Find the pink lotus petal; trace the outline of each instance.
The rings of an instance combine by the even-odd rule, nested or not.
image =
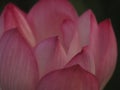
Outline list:
[[[4,31],[10,30],[17,27],[16,24],[16,22],[12,13],[10,9],[10,6],[14,5],[10,3],[11,4],[6,5],[1,15],[1,18]]]
[[[0,17],[0,39],[1,37],[2,36],[4,31],[3,20],[1,16]]]
[[[75,55],[79,53],[82,49],[81,45],[79,41],[80,41],[79,34],[76,32],[74,32],[73,38],[72,38],[68,52],[68,60],[71,60]]]
[[[0,89],[1,90],[2,90],[1,86]]]
[[[67,63],[66,58],[66,54],[58,39],[56,38],[58,37],[52,37],[54,38],[50,38],[43,41],[35,48],[35,53],[38,63],[40,75],[40,78],[43,76],[47,73],[53,70],[61,68]]]
[[[34,30],[35,30],[38,42],[40,42],[40,41],[49,37],[57,36],[57,35],[61,34],[61,32],[62,24],[65,23],[63,22],[67,20],[69,21],[73,21],[77,19],[78,18],[77,14],[74,9],[70,3],[64,0],[60,1],[62,0],[48,0],[46,1],[42,0],[42,1],[40,0],[39,2],[35,4],[35,5],[31,10],[28,15],[28,19],[33,29]]]
[[[52,72],[48,74],[40,80],[40,82],[37,90],[99,90],[98,87],[98,83],[95,77],[91,74],[87,72],[78,65],[74,65],[76,66],[72,66],[72,67],[59,70]]]
[[[109,20],[104,21],[104,22],[99,25],[101,27],[99,28],[94,15],[90,10],[84,14],[86,18],[87,22],[89,22],[88,25],[89,28],[87,29],[90,29],[90,37],[89,35],[90,39],[89,42],[91,44],[87,45],[89,46],[88,49],[89,52],[94,55],[95,65],[95,69],[96,75],[98,79],[101,86],[101,88],[103,88],[111,76],[114,70],[115,65],[116,61],[116,42],[114,34]],[[84,27],[88,27],[83,25],[82,25]],[[87,25],[86,23],[85,25]],[[90,18],[87,18],[88,17]]]
[[[92,20],[94,16],[95,15],[93,15],[91,10],[88,10],[80,16],[78,22],[78,32],[80,40],[79,42],[81,45],[81,47],[83,47],[89,44],[89,39],[90,41],[89,37],[90,39],[90,32],[92,27],[91,24],[92,22],[93,24]]]
[[[93,74],[95,74],[95,67],[94,58],[92,54],[87,50],[88,48],[89,47],[85,47],[82,51],[75,56],[74,56],[72,60],[67,63],[66,67],[68,67],[79,64],[82,68],[92,73]]]
[[[74,57],[72,56],[74,56],[79,52],[80,52],[82,48],[80,44],[80,39],[78,35],[79,35],[77,29],[79,28],[76,28],[77,24],[77,22],[69,21],[71,20],[67,20],[63,22],[65,23],[62,24],[62,36],[60,36],[60,38],[64,47],[66,52],[68,55],[68,60],[72,60],[70,59]]]
[[[92,28],[94,27],[96,30],[97,26],[97,23],[95,19],[95,17],[92,12],[93,11],[89,10],[87,11],[80,16],[77,22],[75,30],[76,28],[76,31],[74,31],[75,33],[71,41],[70,46],[68,53],[68,59],[71,60],[71,58],[72,58],[81,51],[83,47],[85,47],[89,44],[90,40],[90,36],[91,32],[90,34]]]
[[[5,90],[34,90],[38,82],[39,77],[38,76],[38,69],[37,64],[35,60],[35,58],[30,47],[20,35],[17,30],[10,30],[6,32],[0,40],[0,84],[2,89]]]
[[[102,89],[108,81],[112,75],[116,65],[117,49],[115,37],[112,26],[110,20],[106,20],[102,22],[99,25],[99,30],[95,31],[94,28],[92,33],[94,34],[91,34],[92,39],[90,39],[94,42],[91,43],[91,49],[93,52],[95,57],[96,69],[96,75],[100,83]],[[96,37],[95,35],[96,33]]]
[[[31,29],[26,19],[26,14],[24,13],[20,10],[14,5],[10,3],[11,4],[6,5],[6,6],[3,12],[2,17],[4,25],[4,30],[9,30],[17,27],[19,31],[23,36],[30,44],[32,46],[34,46],[36,43],[35,37],[32,30]]]
[[[60,38],[65,49],[67,53],[68,53],[68,52],[71,42],[75,35],[74,35],[76,31],[75,30],[75,22],[69,20],[65,20],[62,24],[61,28],[62,27],[61,29],[62,33],[60,37]]]

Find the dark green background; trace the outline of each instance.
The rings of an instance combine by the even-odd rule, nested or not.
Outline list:
[[[96,17],[98,21],[99,22],[105,19],[106,18],[110,18],[112,22],[114,29],[117,39],[118,45],[118,52],[120,51],[120,47],[119,49],[120,43],[120,0],[69,0],[71,1],[78,12],[80,14],[84,12],[84,11],[88,9],[92,9],[92,10],[96,16]],[[38,1],[36,0],[0,0],[0,13],[3,9],[3,8],[7,3],[12,2],[18,6],[20,8],[26,12],[28,12],[33,5]],[[119,60],[120,58],[118,53],[118,59],[116,69],[113,76],[107,85],[104,90],[120,90],[120,60]]]

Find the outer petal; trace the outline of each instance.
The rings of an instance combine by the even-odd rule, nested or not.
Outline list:
[[[3,27],[4,27],[4,31],[10,30],[17,27],[16,25],[16,21],[15,20],[12,12],[11,11],[11,7],[13,6],[14,8],[14,5],[10,3],[11,4],[6,5],[1,15],[2,19]]]
[[[2,90],[34,90],[38,81],[38,69],[37,64],[34,57],[30,47],[20,35],[17,30],[10,30],[6,32],[0,40],[0,83]]]
[[[82,68],[92,73],[93,74],[95,74],[95,67],[94,58],[92,54],[90,54],[92,53],[88,51],[88,47],[85,47],[82,51],[75,56],[74,56],[72,60],[71,60],[67,63],[66,67],[68,67],[79,64]]]
[[[0,17],[0,39],[4,31],[3,25],[3,21],[1,20],[3,20],[1,16]]]
[[[61,34],[62,24],[65,23],[63,22],[67,20],[70,21],[68,20],[72,21],[76,20],[78,16],[77,15],[71,4],[68,1],[62,0],[63,1],[59,0],[42,0],[42,1],[40,0],[31,10],[28,15],[28,19],[32,27],[35,31],[36,32],[37,40],[41,41],[42,40],[49,37],[54,36]]]
[[[35,37],[26,19],[26,14],[20,10],[14,5],[10,3],[11,4],[6,5],[6,6],[3,12],[1,18],[2,16],[2,22],[4,26],[4,30],[6,31],[17,27],[19,31],[25,39],[29,42],[31,46],[34,46],[36,44]]]
[[[46,74],[47,73],[56,69],[62,68],[67,62],[66,59],[66,54],[58,39],[56,38],[58,37],[52,37],[54,38],[50,38],[43,41],[35,48],[35,53],[38,63],[40,75],[40,78]]]
[[[109,20],[107,20],[103,22],[99,25],[99,28],[95,18],[94,14],[89,10],[90,11],[86,12],[85,16],[86,18],[89,17],[87,22],[89,22],[88,24],[84,24],[81,26],[87,27],[83,25],[88,25],[90,30],[90,36],[89,34],[90,40],[88,50],[90,53],[94,55],[95,65],[95,69],[96,75],[98,79],[101,86],[101,88],[103,88],[111,76],[114,70],[115,66],[117,53],[116,46],[116,42],[112,27],[112,26]]]
[[[96,67],[96,75],[101,85],[101,87],[102,89],[110,78],[114,70],[116,65],[117,49],[116,42],[112,26],[110,20],[106,20],[102,22],[99,25],[99,30],[95,31],[93,28],[93,31],[91,35],[91,41],[92,41],[90,45],[91,51],[93,51],[95,59]]]
[[[100,90],[98,89],[98,85],[97,81],[94,76],[87,72],[78,65],[68,68],[52,72],[48,74],[40,80],[40,82],[37,90]]]

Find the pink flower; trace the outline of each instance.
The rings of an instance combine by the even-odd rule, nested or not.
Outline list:
[[[12,4],[7,4],[0,17],[0,88],[3,90],[96,90],[103,89],[106,84],[112,75],[115,68],[116,63],[117,51],[116,42],[113,30],[111,23],[109,19],[107,19],[99,24],[97,23],[94,15],[90,9],[84,13],[79,17],[74,9],[68,0],[39,0],[33,7],[28,14],[25,13]]]

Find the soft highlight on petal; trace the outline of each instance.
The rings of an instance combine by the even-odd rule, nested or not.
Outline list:
[[[5,90],[35,90],[35,88],[38,82],[39,77],[38,76],[38,70],[37,63],[33,54],[30,47],[20,35],[18,32],[19,31],[15,29],[13,30],[8,30],[3,36],[0,40],[0,84],[2,89]]]
[[[63,24],[62,25],[62,36],[60,36],[60,40],[61,40],[63,45],[68,57],[67,59],[70,60],[78,53],[82,50],[82,44],[81,46],[79,35],[77,30],[78,30],[77,26],[77,22],[75,21],[65,20]]]
[[[37,90],[99,90],[98,83],[95,77],[91,74],[87,72],[78,65],[77,65],[67,68],[59,70],[49,73],[44,77],[41,79]]]
[[[78,32],[80,40],[79,42],[81,45],[81,47],[83,47],[87,45],[88,45],[90,36],[91,24],[91,18],[93,17],[92,14],[91,10],[88,10],[80,16],[78,20]]]
[[[67,62],[66,58],[66,54],[64,50],[57,37],[51,37],[53,38],[49,38],[41,42],[40,43],[35,49],[35,53],[37,60],[39,68],[40,78],[45,75],[45,74],[49,72],[63,67]]]
[[[72,39],[70,45],[68,52],[68,56],[67,54],[68,58],[68,60],[71,60],[74,56],[80,52],[81,52],[82,48],[80,42],[78,41],[80,41],[78,33],[75,31]]]
[[[9,4],[6,6],[2,15],[2,17],[4,20],[3,19],[4,26],[4,30],[9,30],[17,27],[19,31],[22,35],[28,42],[31,46],[35,46],[36,42],[35,35],[34,37],[33,30],[32,31],[26,19],[26,14],[24,13],[14,5],[10,3],[11,4]]]
[[[86,47],[87,46],[88,46],[91,41],[90,40],[90,36],[92,28],[96,28],[95,29],[97,28],[97,23],[95,19],[95,17],[91,10],[88,10],[80,16],[76,23],[76,28],[73,29],[75,29],[73,37],[71,41],[68,53],[68,58],[69,60],[73,58],[74,56],[80,52],[81,52],[82,48]]]

